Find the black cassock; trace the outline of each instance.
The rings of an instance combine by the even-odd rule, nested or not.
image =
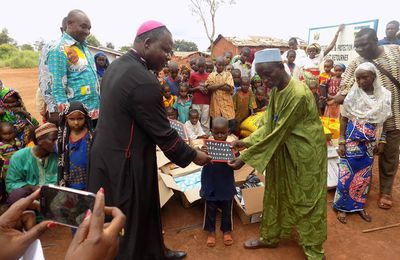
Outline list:
[[[196,157],[196,152],[186,144],[170,126],[162,101],[161,87],[155,75],[147,69],[146,64],[135,52],[131,50],[111,64],[102,80],[101,87],[101,99],[100,114],[90,158],[90,171],[88,183],[88,191],[97,192],[100,187],[104,187],[105,191],[106,205],[119,207],[126,215],[127,219],[124,236],[120,238],[120,243],[118,259],[164,259],[164,246],[160,213],[156,153],[156,145],[158,145],[168,158],[173,162],[182,167],[186,166]]]

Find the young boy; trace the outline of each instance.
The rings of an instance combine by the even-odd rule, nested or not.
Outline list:
[[[231,73],[225,71],[225,62],[224,57],[221,56],[216,59],[216,65],[217,69],[216,72],[212,72],[209,76],[206,82],[206,86],[211,96],[210,109],[210,114],[211,118],[215,118],[221,116],[225,118],[229,121],[229,127],[231,132],[234,133],[235,131],[235,113],[234,109],[232,96],[234,85],[233,79]]]
[[[176,96],[171,94],[171,90],[169,85],[168,84],[164,84],[163,86],[162,84],[163,98],[163,103],[165,108],[172,107],[174,104],[176,100]]]
[[[294,62],[296,58],[296,51],[294,50],[289,50],[288,49],[286,59],[287,57],[287,63],[284,63],[285,69],[288,73],[290,75],[294,78],[299,80],[301,74],[299,66],[296,64]]]
[[[233,198],[236,193],[234,181],[234,170],[225,163],[215,163],[205,165],[202,170],[200,195],[205,201],[205,213],[203,229],[208,232],[207,242],[207,246],[214,247],[216,243],[215,239],[216,219],[217,208],[221,209],[221,226],[220,228],[223,233],[223,240],[225,245],[229,246],[233,244],[231,233],[233,229],[232,218],[232,206]],[[212,127],[212,134],[215,140],[220,141],[226,141],[228,134],[229,136],[228,120],[221,117],[213,118]],[[207,152],[207,147],[203,146],[201,150]]]
[[[186,127],[189,139],[193,140],[202,138],[206,138],[208,137],[204,132],[199,121],[200,115],[199,117],[199,112],[195,109],[191,109],[189,112],[189,120],[185,123],[185,127]]]
[[[214,64],[212,60],[206,60],[206,64],[205,71],[210,74],[211,73],[214,71]]]
[[[241,71],[238,69],[232,69],[231,72],[232,78],[233,76],[234,86],[234,90],[233,94],[236,94],[237,91],[240,90],[241,82]]]
[[[200,56],[197,60],[197,66],[198,71],[191,74],[189,81],[190,91],[193,95],[192,102],[192,108],[198,110],[200,114],[200,122],[202,126],[205,133],[209,132],[210,117],[209,112],[209,107],[210,101],[208,92],[205,86],[205,82],[207,79],[209,74],[205,72],[205,58]]]
[[[198,72],[197,62],[197,58],[192,58],[189,60],[189,64],[191,69],[191,73]]]
[[[268,103],[268,99],[265,88],[263,87],[258,87],[256,90],[255,97],[256,95],[256,102],[257,108],[254,109],[254,112],[261,112],[266,110]]]
[[[179,85],[181,81],[180,77],[179,76],[179,67],[177,63],[172,61],[171,60],[168,64],[169,71],[169,75],[167,75],[164,79],[166,83],[170,86],[170,90],[172,94],[172,95],[177,96],[179,92]]]

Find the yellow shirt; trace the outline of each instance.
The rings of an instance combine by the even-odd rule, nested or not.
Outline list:
[[[209,75],[205,85],[219,85],[224,84],[228,85],[231,89],[230,91],[226,91],[218,89],[211,94],[210,109],[210,116],[214,118],[220,116],[221,116],[229,120],[235,119],[235,114],[232,96],[233,91],[234,87],[233,88],[234,84],[232,76],[230,72],[223,71],[222,73],[213,72]]]

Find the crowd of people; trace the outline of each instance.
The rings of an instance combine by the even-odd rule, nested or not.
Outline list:
[[[31,116],[17,91],[0,83],[0,152],[1,166],[0,199],[3,204],[0,219],[0,226],[18,230],[23,227],[15,224],[15,219],[22,219],[28,232],[12,234],[23,237],[24,242],[0,253],[0,257],[20,257],[30,243],[54,223],[46,221],[36,225],[26,221],[22,213],[39,195],[40,185],[53,184],[97,193],[93,214],[89,213],[75,234],[65,259],[93,254],[103,259],[178,259],[186,257],[186,252],[169,250],[164,243],[161,221],[156,156],[156,144],[171,161],[181,167],[194,163],[203,166],[200,195],[205,201],[204,231],[208,231],[206,245],[212,248],[216,243],[216,209],[222,210],[221,228],[224,245],[233,245],[232,201],[235,194],[234,171],[246,163],[266,175],[264,206],[259,237],[245,242],[244,247],[250,249],[278,247],[280,239],[290,236],[292,229],[297,229],[299,243],[308,259],[324,259],[323,243],[327,236],[327,221],[326,217],[327,147],[320,116],[340,119],[339,157],[339,179],[333,205],[340,223],[347,224],[346,213],[357,212],[366,222],[373,220],[364,208],[370,188],[374,155],[380,155],[379,166],[380,194],[377,206],[385,210],[392,207],[392,188],[399,161],[400,131],[400,41],[396,36],[400,24],[394,20],[387,25],[387,37],[379,41],[373,29],[363,28],[355,36],[354,47],[359,56],[347,66],[324,57],[333,49],[344,26],[340,26],[332,41],[323,51],[317,43],[312,43],[304,50],[299,48],[296,37],[289,40],[289,50],[282,54],[279,49],[266,49],[255,52],[244,46],[236,57],[229,51],[214,59],[202,57],[192,58],[188,64],[178,64],[170,59],[172,48],[172,35],[165,25],[156,21],[145,22],[138,28],[132,50],[110,64],[104,52],[92,56],[85,41],[91,30],[90,20],[82,10],[72,10],[62,21],[61,38],[45,45],[40,56],[39,81],[37,101],[43,124]],[[170,125],[170,120],[181,121],[191,140],[212,138],[224,142],[231,133],[240,138],[232,143],[237,152],[237,158],[227,163],[212,163],[206,145],[197,150],[188,145]],[[240,124],[254,113],[264,113],[256,131],[244,139],[240,135]],[[0,242],[13,236],[0,229]],[[111,224],[103,227],[105,214],[113,217]]]

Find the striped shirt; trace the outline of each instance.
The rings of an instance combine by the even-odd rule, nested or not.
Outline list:
[[[384,126],[387,131],[400,130],[400,90],[393,84],[391,80],[377,69],[378,76],[377,74],[379,84],[382,85],[392,93],[392,112],[393,116],[386,121]],[[396,45],[383,45],[384,51],[378,58],[372,60],[375,62],[393,75],[393,77],[400,81],[400,46]],[[342,79],[340,87],[341,88],[340,95],[347,95],[351,88],[355,82],[355,70],[360,64],[369,61],[358,55],[352,62],[351,62],[346,70],[342,76]]]

